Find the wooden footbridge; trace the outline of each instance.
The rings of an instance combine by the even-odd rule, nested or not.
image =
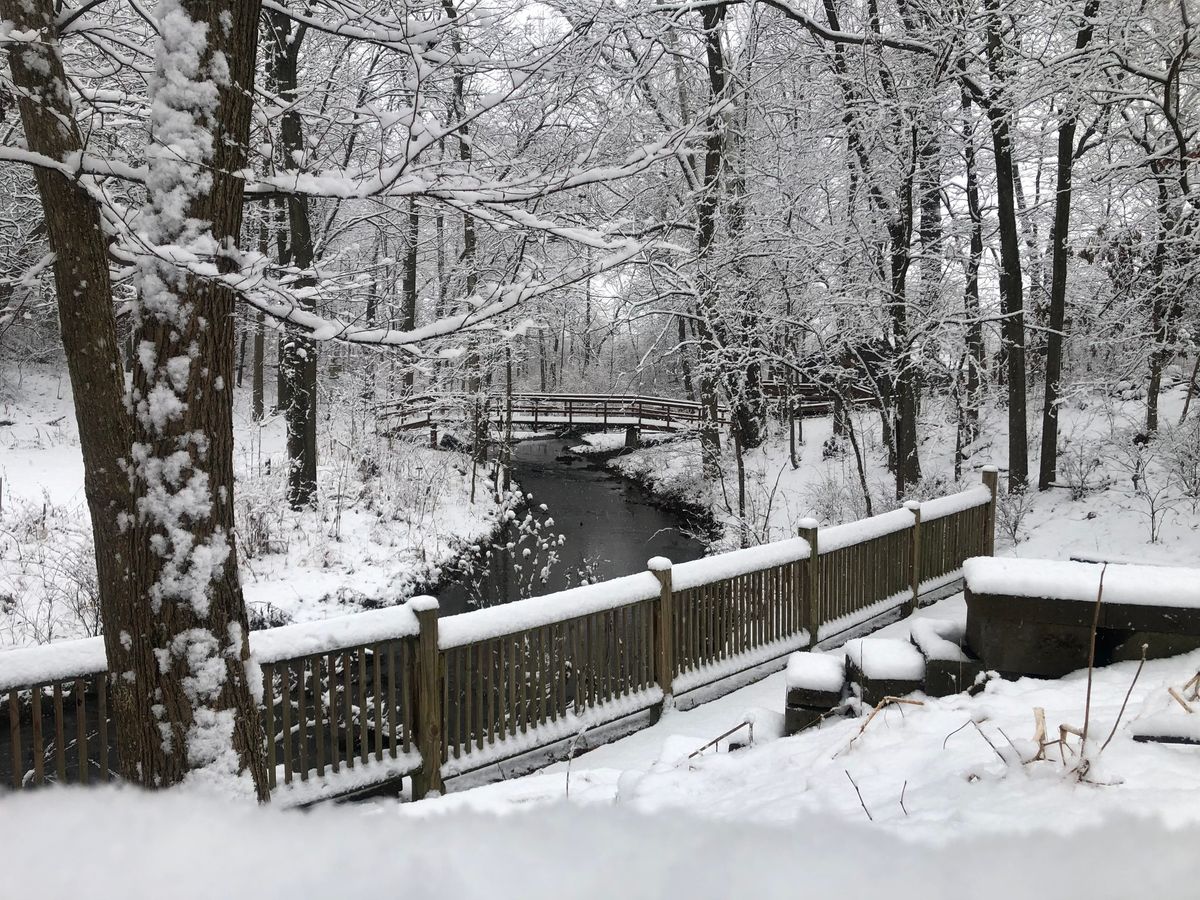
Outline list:
[[[672,705],[688,708],[782,668],[787,654],[910,610],[933,591],[954,589],[966,559],[993,553],[997,473],[989,468],[981,486],[849,524],[822,528],[805,519],[796,538],[676,565],[655,558],[642,573],[440,619],[435,598],[416,598],[401,606],[251,633],[251,650],[264,678],[262,707],[273,795],[278,803],[299,805],[370,792],[410,790],[419,799],[453,779],[460,785],[510,777],[643,727]],[[16,791],[50,784],[106,782],[118,768],[108,695],[111,679],[101,638],[0,652],[0,780]]]
[[[704,418],[701,404],[691,401],[639,396],[518,393],[512,395],[510,405],[506,396],[486,397],[480,406],[482,414],[490,424],[505,425],[511,412],[512,425],[521,429],[546,430],[579,426],[592,428],[631,427],[643,430],[668,432],[698,427]],[[402,430],[415,430],[469,420],[474,411],[470,395],[445,393],[419,395],[383,404],[378,409],[379,418],[387,427]],[[716,417],[718,425],[728,424],[728,409],[718,406]]]
[[[484,397],[480,412],[490,424],[502,426],[509,422],[521,429],[546,430],[577,427],[598,428],[623,427],[651,431],[672,432],[699,427],[705,420],[702,404],[693,401],[636,395],[601,395],[521,392],[511,396],[497,395]],[[376,410],[385,428],[400,430],[428,429],[470,420],[473,413],[472,397],[464,393],[435,393],[417,395],[381,404]],[[833,395],[819,384],[786,385],[769,382],[763,386],[768,401],[782,404],[795,418],[829,414],[835,402]],[[729,409],[718,405],[714,419],[718,426],[729,425]],[[856,391],[847,400],[854,404],[870,404],[875,398]]]

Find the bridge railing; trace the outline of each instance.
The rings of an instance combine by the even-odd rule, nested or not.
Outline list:
[[[399,607],[251,633],[251,652],[264,673],[262,709],[272,789],[283,803],[305,803],[398,782],[410,775],[416,797],[440,789],[444,778],[481,772],[518,756],[543,762],[570,752],[580,735],[634,722],[638,728],[677,697],[703,688],[706,695],[725,691],[782,663],[790,651],[836,636],[885,612],[914,608],[921,594],[956,580],[967,557],[991,554],[994,545],[996,473],[985,469],[983,486],[841,526],[820,528],[811,519],[801,523],[799,537],[677,565],[656,557],[646,572],[438,620],[434,598],[416,598]],[[117,769],[110,682],[101,638],[0,652],[0,779],[14,787],[107,780]]]

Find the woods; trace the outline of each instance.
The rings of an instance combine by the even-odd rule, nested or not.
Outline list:
[[[649,2],[454,0],[420,3],[272,0],[90,1],[1,0],[6,130],[1,148],[4,219],[38,224],[1,229],[0,354],[28,357],[57,330],[75,397],[107,655],[122,678],[114,699],[126,779],[149,786],[208,780],[265,799],[267,774],[247,639],[250,621],[240,582],[233,407],[245,392],[256,420],[286,420],[287,490],[275,501],[303,511],[318,503],[323,430],[340,404],[371,421],[378,404],[453,393],[470,412],[464,439],[479,466],[488,462],[489,416],[512,390],[655,394],[698,400],[707,417],[696,430],[705,485],[726,492],[720,466],[732,458],[740,481],[725,505],[748,522],[744,457],[786,432],[802,385],[817,385],[835,399],[828,455],[846,460],[870,512],[869,456],[881,454],[895,501],[932,496],[928,438],[940,415],[953,417],[955,476],[1000,455],[1011,494],[1058,486],[1070,446],[1058,425],[1061,410],[1099,394],[1133,395],[1141,404],[1141,447],[1166,430],[1158,399],[1167,387],[1195,383],[1200,319],[1193,172],[1197,157],[1195,28],[1186,5],[1093,0]],[[981,425],[990,409],[1007,421],[1004,438]]]

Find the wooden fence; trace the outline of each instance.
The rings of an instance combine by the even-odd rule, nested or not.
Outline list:
[[[443,779],[482,770],[508,759],[562,745],[582,732],[662,709],[678,694],[737,682],[729,677],[781,663],[787,653],[860,626],[887,610],[912,610],[921,594],[957,579],[966,558],[991,554],[994,547],[996,472],[986,468],[983,486],[842,526],[819,528],[811,519],[802,523],[799,537],[677,565],[656,557],[646,572],[441,619],[434,598],[417,598],[399,607],[251,633],[251,650],[264,675],[263,711],[273,791],[281,802],[301,804],[378,787],[411,776],[416,797],[442,789]],[[0,652],[0,778],[15,789],[47,784],[107,781],[118,768],[103,641],[98,638]]]

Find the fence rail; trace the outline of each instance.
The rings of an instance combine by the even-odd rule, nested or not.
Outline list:
[[[841,526],[819,528],[812,519],[801,523],[799,537],[677,565],[653,558],[646,572],[438,620],[434,598],[416,598],[399,607],[251,633],[251,652],[264,675],[262,708],[272,789],[285,802],[306,803],[412,777],[415,797],[441,789],[443,780],[561,742],[583,731],[671,704],[671,697],[714,683],[851,628],[888,609],[912,610],[922,592],[957,577],[966,558],[991,554],[994,547],[996,472],[984,469],[984,486]],[[0,653],[0,778],[14,789],[57,783],[108,781],[119,769],[103,641],[95,638]]]

